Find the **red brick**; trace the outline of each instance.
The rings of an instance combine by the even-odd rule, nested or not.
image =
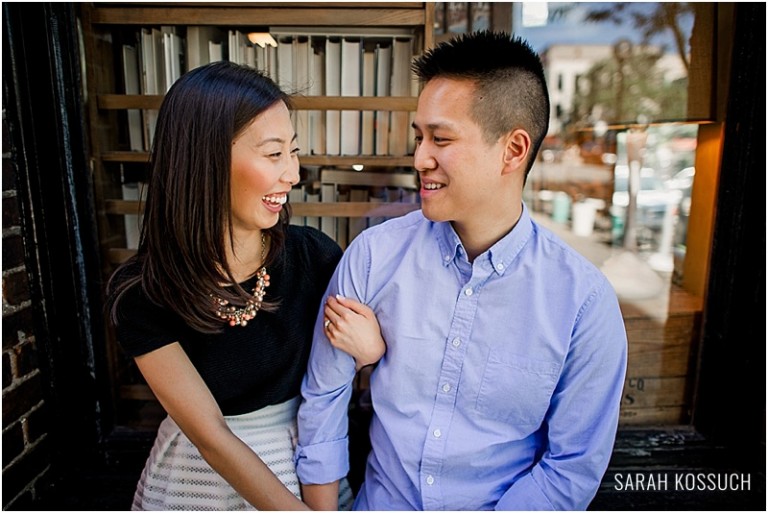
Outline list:
[[[9,349],[19,343],[19,332],[21,332],[22,339],[27,339],[33,336],[33,331],[34,321],[32,309],[29,307],[25,307],[11,314],[3,315],[2,322],[3,350]]]
[[[3,488],[3,499],[15,497],[28,487],[33,481],[44,473],[49,466],[51,457],[49,444],[47,440],[42,440],[41,443],[29,449],[16,461],[4,469],[2,474]]]
[[[39,363],[37,355],[37,349],[34,343],[30,342],[26,342],[14,347],[14,351],[16,354],[16,378],[22,378],[33,371],[39,369]]]
[[[3,297],[8,304],[18,306],[30,299],[30,294],[28,278],[25,271],[18,271],[6,275],[3,279]]]
[[[18,202],[16,197],[8,197],[3,199],[2,216],[3,214],[3,229],[10,228],[16,226],[20,226],[21,220]]]
[[[41,377],[39,374],[30,378],[16,387],[4,392],[2,403],[3,428],[9,425],[27,414],[31,409],[43,399],[43,393]]]
[[[4,468],[15,458],[23,452],[24,448],[24,438],[22,425],[20,422],[4,432],[2,436],[2,464]]]
[[[18,267],[24,264],[24,250],[22,237],[18,235],[10,235],[2,238],[2,266],[3,270],[6,270]]]
[[[10,353],[4,352],[2,356],[2,388],[4,389],[8,387],[12,383],[13,377],[11,365],[11,360]]]

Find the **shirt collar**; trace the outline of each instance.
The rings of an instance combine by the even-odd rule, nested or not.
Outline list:
[[[480,255],[477,259],[488,259],[497,275],[503,275],[508,267],[521,251],[533,232],[533,227],[529,212],[525,204],[523,202],[521,216],[513,229],[506,235],[498,241],[487,251]],[[435,223],[437,237],[443,265],[447,266],[457,258],[466,253],[458,236],[449,222]]]

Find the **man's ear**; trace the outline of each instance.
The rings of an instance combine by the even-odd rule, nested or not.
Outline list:
[[[519,128],[510,132],[506,137],[504,157],[505,168],[505,172],[515,172],[519,170],[525,170],[526,168],[532,145],[531,137],[524,129]]]

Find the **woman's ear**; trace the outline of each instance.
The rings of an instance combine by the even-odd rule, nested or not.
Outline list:
[[[504,156],[505,172],[515,172],[521,169],[524,171],[527,165],[532,143],[530,136],[524,129],[518,128],[509,133],[506,139]]]

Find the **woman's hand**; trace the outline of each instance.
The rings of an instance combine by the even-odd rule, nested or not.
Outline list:
[[[379,325],[375,315],[369,307],[354,300],[338,296],[328,298],[324,310],[324,326],[325,332],[333,346],[351,355],[356,360],[356,370],[377,362],[382,357],[386,350],[386,344],[382,337]]]

